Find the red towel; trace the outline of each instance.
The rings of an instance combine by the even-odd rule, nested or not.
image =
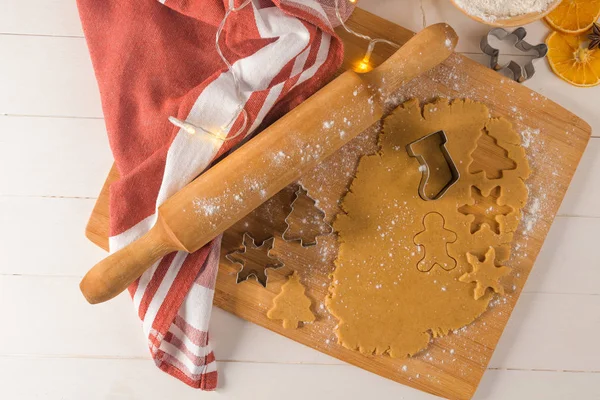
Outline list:
[[[336,23],[334,0],[255,0],[240,10],[231,13],[221,35],[221,47],[239,81],[244,106],[249,118],[244,134],[231,141],[208,140],[202,133],[192,135],[170,124],[167,117],[173,116],[201,127],[223,127],[238,114],[239,101],[231,73],[218,55],[215,45],[216,31],[231,3],[238,7],[243,0],[78,0],[79,11],[99,86],[110,143],[121,178],[110,187],[110,250],[116,251],[147,232],[155,221],[157,207],[247,136],[252,135],[297,105],[323,85],[340,66],[342,59],[342,44],[332,30]],[[194,254],[173,253],[154,265],[128,289],[141,319],[153,359],[158,367],[191,386],[206,390],[215,389],[217,384],[215,357],[208,342],[208,329],[220,249],[220,237]],[[232,137],[242,125],[242,117],[238,117],[227,133]],[[340,15],[347,17],[353,8],[344,0]]]

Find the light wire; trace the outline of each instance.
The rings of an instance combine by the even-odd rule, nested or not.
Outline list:
[[[368,40],[369,42],[366,53],[365,54],[360,65],[362,69],[367,69],[370,58],[373,52],[374,48],[377,43],[385,43],[396,48],[401,47],[397,43],[381,38],[373,38],[367,35],[362,34],[355,31],[349,27],[347,25],[341,16],[339,6],[339,0],[335,0],[335,11],[337,18],[344,29],[349,33],[364,40]],[[356,1],[348,0],[353,3]]]

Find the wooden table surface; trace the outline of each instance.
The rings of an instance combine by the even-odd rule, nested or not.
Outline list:
[[[433,397],[345,364],[217,309],[213,313],[211,331],[221,374],[219,394],[200,394],[159,371],[150,359],[138,319],[126,294],[104,305],[89,307],[77,289],[83,272],[103,257],[103,251],[88,242],[82,234],[93,204],[112,161],[106,136],[98,92],[73,0],[0,0],[0,255],[0,319],[0,398],[64,400],[198,398],[328,399],[332,398],[361,399],[368,395],[380,399],[433,399]],[[525,84],[584,118],[595,131],[572,185],[478,391],[475,399],[600,399],[600,345],[595,336],[600,329],[600,205],[600,118],[596,107],[600,102],[600,88],[578,89],[560,81],[541,60],[536,77]],[[461,36],[459,51],[484,62],[477,43],[488,28],[465,17],[445,0],[363,0],[361,7],[415,31],[430,23],[445,21],[454,26]],[[542,22],[528,25],[531,42],[542,41],[548,31]]]

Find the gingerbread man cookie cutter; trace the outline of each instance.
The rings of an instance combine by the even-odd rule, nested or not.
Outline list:
[[[532,45],[524,40],[527,34],[526,28],[520,27],[511,32],[501,28],[496,28],[489,31],[482,39],[480,43],[480,47],[483,52],[490,57],[490,68],[511,77],[517,82],[521,83],[533,77],[535,73],[534,60],[546,57],[549,47],[545,44]],[[501,41],[509,40],[512,38],[516,39],[514,47],[525,55],[529,55],[533,57],[528,63],[523,66],[512,60],[507,64],[501,66],[499,63],[500,50],[490,45],[490,38],[493,37]]]
[[[446,192],[460,179],[460,173],[446,146],[448,139],[446,133],[442,130],[441,130],[422,137],[408,144],[406,148],[409,155],[417,159],[420,165],[419,169],[422,173],[422,175],[418,190],[419,195],[423,200],[428,201],[437,200],[443,197]],[[447,184],[434,196],[430,197],[425,190],[431,174],[429,166],[423,155],[417,153],[413,150],[413,146],[435,135],[440,135],[442,139],[439,147],[448,165],[451,174],[451,178]]]

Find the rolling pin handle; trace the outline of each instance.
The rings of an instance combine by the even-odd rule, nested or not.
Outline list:
[[[109,256],[97,264],[85,275],[80,283],[80,290],[90,304],[95,304],[107,301],[113,298],[123,291],[149,268],[163,257],[177,250],[183,250],[180,243],[175,240],[167,225],[159,218],[154,227],[144,235],[127,246]]]

